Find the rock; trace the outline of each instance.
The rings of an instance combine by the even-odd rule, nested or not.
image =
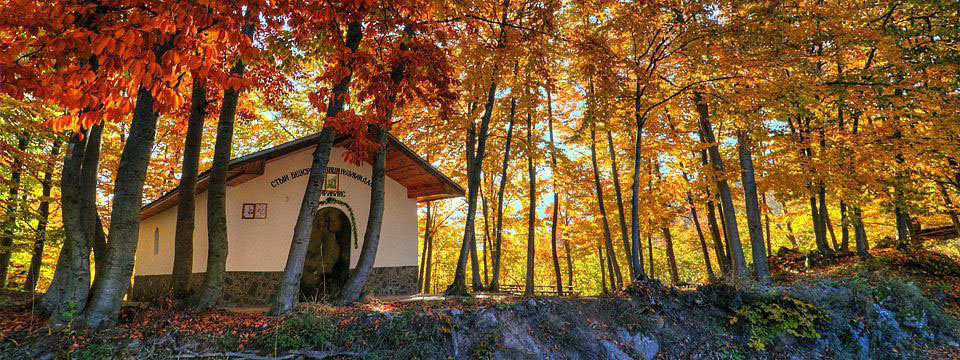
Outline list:
[[[488,310],[484,310],[479,313],[477,317],[477,322],[479,326],[495,326],[498,320],[493,310],[489,309]]]
[[[655,329],[659,330],[665,327],[665,320],[662,316],[654,314],[653,314],[649,316],[650,320],[650,322],[653,326]]]
[[[858,358],[866,360],[866,359],[870,359],[870,350],[869,339],[865,336],[860,335],[856,339],[858,347]]]
[[[601,348],[605,359],[616,360],[632,360],[632,358],[622,350],[614,343],[608,340],[601,340]]]
[[[872,304],[877,315],[877,326],[878,330],[874,334],[877,344],[891,344],[890,348],[897,349],[902,349],[905,342],[909,339],[909,335],[905,333],[896,319],[896,315],[891,311],[885,309],[876,304]]]
[[[659,352],[659,345],[657,341],[654,337],[641,336],[638,334],[634,339],[631,346],[635,352],[639,355],[641,359],[648,360],[654,359]]]
[[[129,343],[126,347],[128,351],[134,351],[138,350],[141,346],[141,344],[139,340],[135,339],[133,341]]]
[[[654,359],[659,352],[659,344],[657,340],[654,336],[647,336],[642,334],[638,334],[631,336],[628,331],[623,328],[617,328],[616,333],[620,340],[623,344],[630,347],[634,353],[642,359],[647,360]]]
[[[524,305],[531,309],[535,309],[536,308],[538,304],[537,303],[534,299],[530,298],[528,298],[528,299],[524,301]]]
[[[777,337],[778,342],[785,347],[793,347],[797,345],[797,339],[795,335],[788,333],[790,332],[782,331]]]

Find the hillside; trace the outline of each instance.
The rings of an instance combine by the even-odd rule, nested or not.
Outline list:
[[[958,316],[960,312],[960,263],[941,254],[925,252],[904,256],[887,249],[874,249],[872,259],[858,264],[848,255],[833,263],[806,268],[803,254],[786,251],[771,259],[777,284],[768,288],[736,288],[722,284],[679,289],[654,283],[638,284],[619,294],[594,298],[452,298],[431,301],[375,302],[340,308],[314,304],[305,305],[294,315],[281,319],[254,312],[185,313],[172,310],[168,304],[124,308],[119,328],[93,335],[69,332],[50,334],[29,311],[29,296],[7,292],[0,320],[0,358],[182,358],[311,359],[334,358],[392,359],[421,358],[496,359],[627,359],[638,358],[749,359],[753,358],[834,359],[960,358]]]

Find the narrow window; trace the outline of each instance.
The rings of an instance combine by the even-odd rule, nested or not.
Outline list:
[[[158,255],[159,254],[160,246],[160,238],[159,229],[155,227],[154,238],[154,244],[153,251],[154,255]]]

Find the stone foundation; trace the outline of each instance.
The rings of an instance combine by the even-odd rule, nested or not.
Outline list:
[[[260,272],[228,271],[225,275],[220,304],[226,306],[267,305],[273,295],[283,276],[283,272]],[[375,296],[396,295],[408,295],[416,293],[418,276],[417,266],[402,266],[398,267],[374,267],[364,288],[367,294]],[[138,275],[134,277],[134,284],[128,295],[132,301],[149,301],[163,298],[169,293],[171,278],[170,274],[162,275]],[[191,289],[198,292],[203,282],[203,273],[195,273],[191,278]]]

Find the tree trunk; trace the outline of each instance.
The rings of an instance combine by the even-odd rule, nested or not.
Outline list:
[[[482,253],[483,257],[482,261],[483,265],[483,284],[489,284],[489,262],[488,253],[490,250],[490,240],[489,217],[489,209],[486,195],[484,189],[489,187],[486,185],[482,185],[480,189],[480,194],[479,194],[481,201],[484,220],[483,249]]]
[[[570,248],[569,243],[565,238],[563,242],[566,257],[567,267],[568,272],[567,277],[567,282],[572,291],[573,285],[573,280],[574,272],[572,260],[572,256]]]
[[[715,251],[720,269],[722,274],[728,274],[730,270],[729,258],[726,254],[724,244],[725,242],[721,234],[720,227],[716,216],[715,205],[712,199],[713,195],[708,186],[705,190],[707,201],[706,200],[708,227],[714,243]],[[706,150],[700,150],[702,169],[707,169],[708,163],[708,158]]]
[[[793,247],[795,250],[799,250],[799,246],[797,242],[796,238],[793,232],[792,225],[790,221],[787,221],[786,225],[788,232],[786,236],[791,243]]]
[[[599,266],[601,277],[602,290],[602,294],[606,294],[609,292],[608,290],[606,278],[606,272],[604,268],[605,263],[603,253],[603,247],[599,242],[597,250],[598,250]]]
[[[489,285],[489,289],[494,292],[499,291],[499,283],[501,263],[502,234],[504,194],[507,180],[507,172],[509,165],[509,160],[515,116],[516,102],[516,98],[511,98],[510,112],[508,118],[508,125],[499,185],[497,196],[496,223],[494,228],[495,236],[493,259],[492,279]]]
[[[604,239],[604,243],[608,258],[612,258],[611,281],[612,287],[619,288],[622,284],[619,266],[616,260],[616,254],[613,245],[611,231],[609,226],[608,217],[604,206],[603,189],[600,179],[596,153],[596,133],[595,126],[591,124],[591,163],[593,168],[594,182],[598,205],[601,216]]]
[[[38,222],[36,235],[24,290],[34,293],[39,278],[41,269],[46,240],[48,236],[47,231],[50,209],[50,198],[52,187],[52,175],[55,170],[55,165],[51,163],[51,168],[44,172],[43,178],[41,182],[41,195],[43,199],[38,208]],[[53,141],[50,153],[50,158],[53,159],[59,154],[62,141],[58,138]]]
[[[216,305],[220,297],[226,270],[226,262],[229,248],[227,234],[226,203],[226,187],[228,167],[231,156],[236,111],[240,94],[240,90],[236,88],[225,88],[223,96],[217,129],[213,160],[210,171],[210,184],[207,190],[207,217],[208,247],[206,268],[202,286],[195,304],[197,308],[210,308]],[[245,67],[242,61],[237,61],[231,70],[231,74],[242,76]]]
[[[719,194],[717,194],[717,198],[718,202],[716,208],[720,223],[723,236],[723,245],[726,252],[727,262],[731,264],[733,263],[732,251],[730,249],[730,243],[727,236],[727,227],[725,214],[723,210],[722,201],[720,201]]]
[[[845,202],[841,200],[840,202],[841,224],[841,236],[840,251],[847,252],[849,251],[849,218],[847,212],[847,207]]]
[[[475,224],[469,238],[469,251],[471,270],[471,290],[476,291],[483,289],[483,285],[480,280],[478,259],[476,249],[476,243]],[[470,129],[466,134],[466,145],[469,150],[467,152],[467,173],[469,178],[473,172],[478,172],[477,177],[482,180],[482,165],[475,163],[474,154],[471,150],[475,149],[476,136],[475,128],[472,123]],[[482,181],[477,184],[478,188],[478,197],[482,197]]]
[[[840,244],[839,244],[835,235],[834,229],[832,225],[832,222],[830,218],[828,209],[826,207],[825,202],[821,202],[821,215],[824,219],[824,224],[825,224],[831,238],[832,243],[835,251],[841,250]]]
[[[424,282],[426,266],[426,259],[428,246],[428,242],[430,234],[429,223],[429,213],[428,211],[426,221],[425,221],[423,242],[418,270],[418,293],[424,293]],[[427,204],[429,205],[429,201]]]
[[[816,195],[810,197],[811,218],[814,226],[814,237],[818,252],[825,255],[832,255],[832,250],[826,241],[825,234],[820,231],[824,226],[822,222],[822,217],[818,208]]]
[[[80,188],[79,181],[86,141],[81,139],[82,134],[77,133],[70,138],[64,158],[61,176],[61,214],[65,238],[58,257],[54,275],[50,285],[41,302],[41,312],[46,315],[55,316],[60,313],[75,310],[82,310],[85,306],[89,284],[89,244],[85,237],[81,224],[80,217],[82,198],[76,189]],[[75,285],[85,282],[85,286],[79,287]],[[82,256],[86,252],[88,256]]]
[[[426,222],[425,239],[427,246],[427,250],[425,270],[424,283],[425,293],[432,293],[433,288],[431,284],[433,257],[433,249],[434,245],[433,240],[433,214],[431,203],[427,202],[427,215]]]
[[[21,173],[23,166],[23,160],[20,154],[16,154],[14,157],[7,201],[7,218],[5,221],[4,237],[0,240],[0,247],[5,248],[0,254],[0,290],[7,288],[7,280],[8,270],[12,254],[12,248],[14,244],[12,229],[15,225],[18,209],[17,198],[21,181]],[[26,151],[29,141],[28,136],[17,134],[18,143],[17,147],[20,152]]]
[[[653,249],[652,236],[650,231],[648,229],[647,233],[647,237],[649,261],[649,271],[650,269],[649,278],[651,280],[656,280],[655,271],[655,264],[653,260]]]
[[[639,210],[640,173],[642,162],[642,140],[643,130],[646,119],[642,114],[641,109],[641,86],[639,77],[638,76],[635,87],[634,112],[636,131],[634,150],[634,160],[632,177],[631,214],[631,257],[632,262],[630,265],[638,280],[644,280],[643,267],[640,261],[641,254],[640,253]]]
[[[869,244],[866,236],[864,224],[862,220],[862,212],[859,206],[854,206],[853,209],[855,240],[858,255],[862,258],[870,258],[869,249]]]
[[[139,211],[142,204],[143,186],[155,136],[158,115],[154,110],[155,99],[148,89],[140,87],[128,136],[121,154],[115,182],[108,244],[104,270],[96,275],[100,279],[94,284],[87,307],[83,313],[84,324],[91,329],[114,326],[118,317],[122,298],[130,286],[139,231],[140,220]]]
[[[764,217],[764,223],[766,234],[766,248],[768,257],[773,255],[772,248],[772,239],[770,226],[769,209],[766,198],[766,192],[761,192],[761,198]]]
[[[477,253],[477,249],[476,237],[475,235],[470,239],[471,243],[470,250],[471,274],[471,287],[473,291],[478,291],[483,289],[484,285],[482,281],[480,276],[479,265],[479,259]]]
[[[909,233],[909,216],[902,210],[900,205],[896,204],[894,209],[894,213],[896,221],[897,236],[898,244],[898,249],[902,250],[906,250],[909,246],[910,242]]]
[[[716,214],[715,203],[711,200],[706,201],[707,211],[708,226],[714,243],[714,250],[722,273],[729,273],[730,269],[729,258],[726,254],[724,243],[721,233]]]
[[[536,214],[536,173],[534,163],[534,152],[537,148],[533,141],[532,132],[532,117],[531,112],[533,108],[531,100],[531,107],[528,111],[527,116],[527,142],[526,146],[529,187],[529,201],[527,239],[527,249],[526,278],[525,295],[530,296],[534,294],[535,260],[535,251],[536,247],[535,238]]]
[[[946,188],[942,183],[938,183],[938,187],[944,200],[949,215],[952,223],[954,227],[958,234],[960,234],[960,219],[958,219],[958,214],[954,207],[953,203],[949,194]]]
[[[748,135],[745,131],[741,131],[738,137],[738,148],[741,171],[741,176],[743,185],[745,206],[747,215],[748,229],[752,247],[752,253],[756,278],[762,283],[769,283],[770,279],[770,273],[764,241],[763,231],[758,200],[757,188],[754,171],[750,146],[751,146],[750,140]]]
[[[630,245],[630,239],[627,232],[627,224],[625,218],[625,212],[623,202],[616,155],[616,151],[614,146],[611,132],[608,128],[606,132],[612,171],[614,187],[617,204],[621,237],[624,248],[625,259],[627,264],[632,264]],[[636,279],[636,275],[632,266],[628,266],[631,282]]]
[[[693,201],[692,195],[688,191],[687,198],[695,228],[699,239],[705,265],[708,275],[708,281],[713,284],[717,279],[712,268],[709,252],[701,226],[696,208]]]
[[[106,263],[104,253],[105,242],[96,204],[97,181],[103,124],[95,124],[87,132],[84,146],[74,149],[84,154],[78,157],[79,169],[78,176],[67,183],[76,182],[75,186],[61,187],[62,213],[66,215],[68,202],[72,203],[72,199],[63,198],[65,190],[77,193],[76,202],[70,206],[76,213],[64,218],[65,230],[67,221],[77,221],[73,224],[74,229],[70,230],[75,239],[68,239],[70,243],[68,247],[66,265],[68,272],[63,274],[68,276],[62,292],[67,295],[59,301],[49,321],[52,327],[60,327],[70,324],[74,314],[82,312],[86,307],[91,288],[90,277],[90,247],[94,249],[95,268],[98,273],[103,272]],[[93,285],[101,281],[99,274]],[[64,172],[66,177],[66,163]]]
[[[466,264],[469,253],[470,240],[474,235],[474,227],[476,214],[477,198],[480,182],[480,171],[468,173],[468,189],[467,210],[464,233],[453,281],[444,293],[448,295],[466,295],[467,291],[465,282]],[[478,135],[477,147],[472,159],[467,159],[473,164],[468,164],[468,169],[471,165],[480,168],[485,155],[485,150],[494,103],[497,85],[496,80],[496,71],[493,72],[487,96],[487,100]],[[494,274],[494,281],[498,280],[496,268]],[[499,263],[499,253],[496,259]]]
[[[669,273],[671,278],[671,282],[675,284],[679,283],[680,279],[679,278],[676,260],[673,247],[673,241],[672,236],[668,227],[661,227],[662,235],[663,233],[666,248],[667,260]]]
[[[736,216],[736,211],[734,207],[731,193],[728,185],[725,179],[718,177],[717,184],[722,202],[726,225],[726,233],[732,260],[732,273],[734,278],[740,277],[746,275],[746,265],[737,227]],[[701,133],[704,139],[704,143],[709,144],[708,153],[715,171],[722,174],[723,170],[723,165],[722,161],[709,119],[708,107],[699,92],[695,92],[694,99],[700,118],[699,122]]]
[[[388,149],[387,136],[387,131],[383,129],[377,129],[379,149],[375,154],[372,165],[370,210],[362,247],[355,270],[350,277],[344,287],[341,304],[350,304],[360,299],[362,291],[365,285],[376,258],[383,218],[385,170],[386,154]]]
[[[195,189],[197,180],[203,128],[208,103],[206,91],[206,79],[195,77],[192,87],[191,104],[184,144],[184,150],[182,158],[182,169],[178,193],[177,221],[175,226],[174,255],[171,285],[172,296],[176,299],[186,299],[190,294],[190,281],[193,270],[193,238],[195,226]]]
[[[322,190],[331,148],[333,144],[335,135],[334,130],[329,126],[325,124],[320,133],[316,147],[313,153],[310,173],[295,226],[282,280],[272,301],[270,313],[276,315],[285,314],[294,308],[300,288],[300,281],[308,247],[310,241],[312,228]],[[343,64],[349,69],[347,75],[334,86],[324,119],[330,119],[338,115],[344,108],[346,97],[352,77],[354,63],[351,59]],[[355,53],[362,37],[362,24],[358,21],[354,21],[348,25],[345,47]]]
[[[559,191],[559,186],[557,178],[557,167],[556,154],[557,150],[555,145],[554,138],[552,115],[552,96],[549,87],[547,87],[548,123],[550,153],[551,159],[551,175],[553,179],[553,206],[551,226],[551,246],[556,282],[556,288],[558,296],[563,296],[563,285],[559,261],[557,245],[558,214],[561,208],[558,191]]]

